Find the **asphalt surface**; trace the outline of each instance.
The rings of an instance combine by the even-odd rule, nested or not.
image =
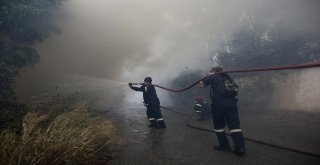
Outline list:
[[[120,135],[123,139],[124,144],[117,158],[107,163],[115,165],[134,164],[144,165],[157,164],[155,165],[170,164],[202,165],[211,164],[267,164],[291,164],[316,165],[320,164],[320,158],[260,144],[246,140],[246,155],[241,157],[235,155],[231,152],[227,153],[214,150],[213,147],[219,143],[214,133],[199,130],[190,128],[185,124],[187,123],[200,128],[212,130],[213,128],[211,119],[204,121],[199,121],[192,108],[173,108],[181,114],[162,109],[162,113],[165,119],[167,125],[167,129],[156,129],[147,127],[148,123],[145,113],[146,109],[143,105],[131,103],[125,103],[124,105],[105,108],[109,111],[108,116],[111,117],[120,128]],[[306,125],[305,122],[288,120],[262,115],[243,114],[240,116],[245,136],[274,144],[318,154],[320,154],[319,149],[319,126],[312,122]],[[230,143],[233,144],[231,138],[229,137]]]
[[[188,127],[186,123],[196,127],[208,130],[213,130],[212,120],[203,121],[199,121],[192,107],[176,108],[171,108],[180,113],[175,113],[162,108],[162,113],[164,117],[167,127],[166,129],[157,129],[146,127],[149,123],[146,117],[146,109],[142,104],[136,103],[124,103],[120,98],[126,97],[120,92],[125,89],[129,90],[126,86],[109,80],[86,77],[65,77],[65,82],[52,82],[48,84],[45,91],[48,92],[47,88],[52,89],[51,93],[55,93],[61,95],[68,95],[73,94],[78,98],[82,99],[91,104],[92,107],[102,110],[106,113],[108,119],[112,119],[119,129],[119,133],[123,140],[123,145],[119,152],[115,153],[117,157],[107,163],[113,165],[168,165],[172,164],[177,165],[181,164],[190,165],[224,164],[251,165],[267,165],[271,164],[290,165],[320,165],[320,158],[273,147],[246,140],[246,152],[245,156],[241,157],[235,155],[231,152],[227,153],[214,150],[213,147],[219,143],[214,133],[195,129]],[[240,112],[240,119],[244,136],[250,138],[273,144],[304,151],[320,155],[320,114],[310,118],[304,117],[298,113],[293,116],[272,112],[268,114],[253,112]],[[230,136],[229,140],[232,145]]]

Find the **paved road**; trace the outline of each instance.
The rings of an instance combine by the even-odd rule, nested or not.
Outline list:
[[[291,164],[289,165],[301,164],[305,165],[320,164],[320,158],[312,157],[251,142],[246,140],[247,154],[243,157],[239,157],[229,153],[214,151],[213,146],[217,145],[217,139],[213,133],[191,129],[185,125],[190,115],[195,113],[189,108],[174,108],[177,111],[186,115],[184,116],[165,110],[162,111],[167,125],[167,129],[159,130],[147,127],[148,123],[145,112],[146,110],[142,104],[132,103],[122,103],[123,94],[122,90],[129,89],[125,86],[113,81],[87,77],[65,77],[65,82],[51,82],[45,89],[52,89],[51,93],[57,93],[65,95],[76,93],[77,96],[90,103],[93,108],[101,109],[106,111],[108,117],[113,119],[120,129],[120,134],[124,141],[124,145],[120,153],[120,157],[108,162],[113,165],[159,165],[163,164],[168,165],[173,164],[177,165],[182,164],[190,165],[223,164],[250,164],[254,165],[261,164]],[[298,115],[297,121],[287,120],[287,116],[272,113],[268,115],[246,112],[246,113],[241,112],[240,116],[245,136],[271,142],[275,144],[280,144],[287,147],[295,148],[320,154],[320,117],[316,117],[313,121],[302,118]],[[190,123],[196,126],[207,129],[212,129],[211,120],[198,122],[196,116],[190,119]],[[278,115],[278,119],[273,117]]]
[[[124,141],[124,145],[120,153],[120,157],[111,161],[110,164],[131,164],[144,165],[157,164],[155,165],[168,164],[204,164],[255,164],[301,164],[305,165],[320,164],[320,158],[309,156],[267,146],[248,141],[246,141],[247,153],[243,158],[230,153],[219,152],[214,150],[213,146],[217,144],[217,139],[213,133],[200,131],[187,127],[186,123],[190,115],[195,113],[190,109],[179,108],[175,110],[187,115],[183,116],[166,110],[162,110],[168,128],[160,130],[147,127],[148,123],[145,113],[145,107],[139,104],[127,103],[124,105],[111,107],[107,107],[109,113],[120,128],[120,133]],[[196,117],[190,119],[192,123],[201,127],[210,129],[211,125],[211,121],[206,121],[201,123],[196,121]],[[254,118],[253,116],[241,116],[241,118]],[[241,119],[244,121],[250,121],[251,120]],[[251,137],[253,131],[250,134]]]

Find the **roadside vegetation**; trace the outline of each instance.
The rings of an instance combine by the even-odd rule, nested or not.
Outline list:
[[[106,120],[102,112],[95,111],[90,109],[85,102],[66,99],[51,98],[45,101],[38,100],[30,104],[28,108],[30,108],[28,112],[23,119],[21,132],[18,133],[9,128],[1,132],[0,137],[0,164],[87,164],[104,164],[115,157],[114,153],[118,150],[121,143],[117,130],[111,120]],[[74,102],[71,104],[66,104],[65,102]]]
[[[33,46],[49,37],[51,33],[60,33],[59,28],[52,24],[52,20],[54,13],[59,12],[59,8],[63,5],[64,0],[2,0],[0,3],[1,8],[0,13],[0,164],[103,164],[114,158],[114,153],[121,142],[114,124],[101,112],[89,108],[88,104],[75,97],[46,97],[42,96],[26,101],[16,96],[15,92],[15,81],[25,69],[39,63],[41,56]]]
[[[9,127],[17,132],[21,132],[22,121],[27,112],[26,104],[17,97],[15,93],[15,81],[25,69],[39,63],[40,59],[38,52],[34,47],[34,45],[48,38],[51,33],[55,32],[59,32],[59,29],[52,24],[52,16],[59,8],[63,3],[64,0],[1,0],[0,3],[1,10],[0,11],[0,131]]]

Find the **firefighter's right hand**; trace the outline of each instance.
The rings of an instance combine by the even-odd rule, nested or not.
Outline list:
[[[132,84],[132,83],[128,83],[128,84],[131,88]]]

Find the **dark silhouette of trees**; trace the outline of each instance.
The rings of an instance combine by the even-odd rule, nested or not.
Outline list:
[[[50,17],[53,11],[57,9],[61,5],[63,0],[1,0],[0,3],[0,129],[10,126],[18,131],[20,130],[21,122],[25,113],[25,105],[19,101],[17,99],[14,93],[14,89],[15,79],[24,68],[29,67],[39,62],[40,57],[36,49],[32,47],[35,43],[40,42],[47,38],[51,32],[58,32],[57,28],[50,24]]]
[[[63,0],[2,0],[0,3],[0,101],[15,99],[13,91],[15,79],[19,74],[23,68],[34,65],[39,62],[40,57],[37,51],[31,46],[34,44],[47,38],[51,32],[58,32],[57,28],[50,24],[49,18],[53,10],[60,6]]]
[[[186,87],[192,84],[202,78],[205,74],[204,73],[206,72],[199,70],[195,70],[185,69],[185,70],[181,72],[179,76],[170,81],[169,86],[174,89],[181,89]],[[192,107],[195,96],[199,95],[208,97],[209,93],[209,91],[204,89],[201,89],[194,87],[186,91],[178,93],[170,93],[170,97],[173,99],[175,104],[178,105],[187,105],[191,107]]]
[[[320,59],[320,37],[306,32],[294,32],[284,29],[276,27],[272,29],[268,29],[263,27],[257,27],[252,29],[248,28],[243,28],[229,35],[225,35],[224,40],[221,44],[220,49],[215,52],[220,64],[229,69],[243,68],[260,67],[284,65],[300,64]]]

